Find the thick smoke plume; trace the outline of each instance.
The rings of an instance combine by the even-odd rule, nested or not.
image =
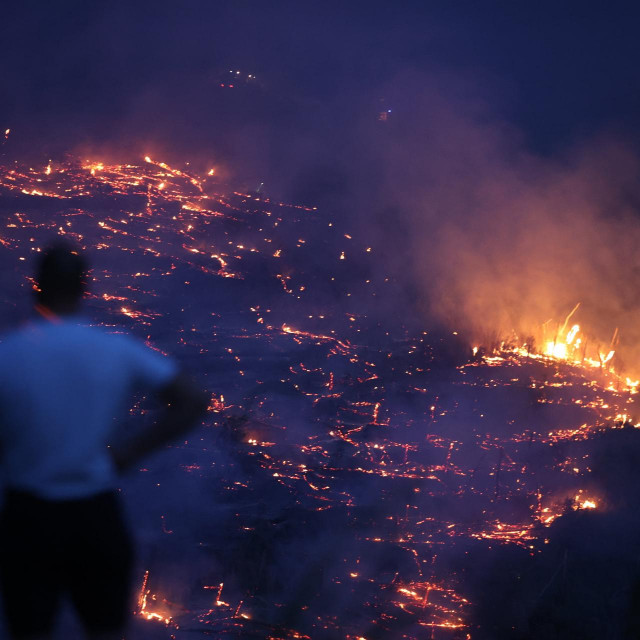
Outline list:
[[[617,366],[632,369],[640,337],[639,272],[640,221],[638,217],[640,162],[620,137],[608,132],[580,142],[553,157],[543,157],[526,150],[532,145],[469,90],[461,90],[419,75],[407,75],[387,89],[386,104],[397,105],[386,122],[369,121],[358,128],[353,147],[348,151],[352,206],[358,210],[361,230],[377,236],[382,268],[409,282],[427,324],[439,321],[451,328],[470,333],[475,341],[516,338],[521,342],[541,342],[559,338],[567,315],[580,303],[568,326],[580,323],[588,354],[595,358],[617,346]]]

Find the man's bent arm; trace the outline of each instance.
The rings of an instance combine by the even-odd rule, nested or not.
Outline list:
[[[116,466],[119,471],[123,471],[129,468],[145,456],[159,449],[168,443],[183,435],[194,427],[197,420],[203,416],[208,406],[208,398],[205,393],[194,386],[188,378],[179,375],[166,386],[160,390],[157,397],[161,404],[165,406],[164,412],[157,422],[143,429],[123,443],[112,448],[111,453]]]

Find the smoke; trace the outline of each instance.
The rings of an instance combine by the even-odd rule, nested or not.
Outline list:
[[[607,131],[579,141],[549,157],[533,153],[524,135],[505,121],[498,106],[492,106],[479,87],[438,75],[406,73],[379,92],[393,109],[387,121],[378,121],[370,110],[355,123],[336,161],[343,171],[340,206],[354,214],[359,234],[375,242],[381,272],[396,278],[413,296],[426,327],[439,323],[470,334],[470,339],[510,338],[515,333],[520,341],[554,340],[571,310],[581,303],[571,322],[580,324],[592,356],[608,352],[615,329],[619,329],[618,367],[636,359],[640,313],[638,284],[640,227],[638,215],[640,164],[637,156],[620,135]],[[328,193],[323,197],[335,210],[336,204]]]
[[[184,90],[169,96],[165,91],[177,81],[169,78],[163,94],[158,86],[138,87],[107,142],[86,141],[79,147],[81,155],[133,158],[141,149],[170,161],[189,160],[194,170],[212,167],[226,180],[253,189],[262,182],[267,196],[318,207],[320,215],[374,248],[377,262],[371,277],[381,283],[391,278],[395,288],[371,310],[365,296],[352,295],[362,308],[396,324],[398,306],[406,309],[406,318],[424,329],[443,327],[466,334],[468,342],[489,344],[512,338],[536,347],[559,338],[569,312],[580,305],[570,322],[580,324],[584,354],[595,359],[615,348],[615,368],[633,373],[640,345],[639,262],[640,221],[638,217],[640,161],[621,131],[607,130],[571,142],[546,156],[534,151],[538,145],[510,122],[506,88],[492,80],[439,70],[403,72],[390,81],[339,88],[318,101],[306,98],[290,86],[265,78],[262,83],[234,94],[216,92],[215,73],[198,68],[184,77]]]
[[[270,9],[193,6],[189,11],[150,11],[144,3],[132,13],[119,5],[97,12],[67,3],[75,22],[66,26],[69,38],[34,21],[16,8],[12,15],[13,32],[4,66],[14,100],[2,113],[13,133],[2,153],[38,155],[43,162],[74,149],[80,156],[115,162],[138,161],[145,153],[172,163],[189,160],[191,169],[207,172],[213,165],[223,179],[253,189],[263,182],[265,195],[318,206],[320,215],[339,223],[376,249],[378,280],[392,279],[397,290],[377,302],[377,313],[395,321],[398,306],[425,329],[440,325],[468,334],[468,341],[486,343],[517,335],[518,339],[554,340],[568,313],[580,302],[572,321],[581,325],[592,356],[609,352],[615,329],[619,328],[616,368],[632,367],[640,340],[636,248],[640,234],[637,214],[639,162],[623,132],[602,132],[575,139],[580,122],[545,156],[533,150],[551,146],[530,137],[511,123],[523,109],[516,104],[531,90],[521,83],[522,96],[516,98],[513,86],[480,70],[481,62],[471,71],[446,66],[445,60],[419,61],[422,71],[396,71],[407,66],[406,42],[437,42],[448,52],[466,51],[464,37],[452,32],[445,16],[433,15],[428,29],[415,29],[401,20],[373,28],[390,50],[374,46],[369,35],[330,13],[275,13]],[[258,75],[256,83],[222,90],[219,78],[231,68]],[[567,121],[567,104],[557,104],[558,121],[537,123],[529,130],[548,131]],[[25,54],[38,41],[52,49],[46,60]],[[540,95],[541,113],[548,115],[552,96]],[[295,44],[299,55],[284,54]],[[326,47],[329,24],[332,47]],[[359,20],[370,19],[354,8]]]

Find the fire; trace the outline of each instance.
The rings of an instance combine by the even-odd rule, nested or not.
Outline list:
[[[623,387],[628,393],[635,394],[639,392],[640,380],[635,380],[627,376],[623,377],[618,374],[613,361],[616,351],[613,347],[616,343],[618,338],[618,331],[616,327],[608,351],[603,351],[598,348],[596,343],[595,354],[593,346],[589,347],[590,342],[588,338],[582,334],[581,325],[575,324],[565,333],[565,327],[558,330],[553,340],[546,340],[542,351],[538,352],[528,344],[503,343],[498,350],[499,354],[483,356],[483,362],[499,365],[505,361],[501,354],[512,353],[517,354],[531,360],[542,360],[549,359],[563,362],[582,369],[586,371],[595,369],[599,370],[598,376],[609,376],[612,388],[619,389]],[[478,353],[478,347],[474,345],[472,352],[474,356]],[[571,313],[569,317],[578,309],[579,303]]]
[[[567,345],[572,345],[573,341],[580,329],[580,326],[576,324],[571,329],[567,335],[566,342]],[[577,343],[578,345],[580,341],[578,339]]]
[[[228,408],[229,408],[233,405],[225,405],[224,395],[221,395],[217,398],[215,394],[212,394],[210,403],[208,407],[209,411],[217,412],[221,412]]]
[[[574,340],[580,330],[580,325],[576,324],[571,327],[565,338],[559,337],[546,343],[546,355],[560,359],[569,359],[569,357],[573,355],[580,345],[581,339]]]
[[[88,167],[89,171],[92,176],[96,176],[96,172],[101,171],[103,171],[105,167],[103,163],[99,162],[97,163],[93,163],[86,166]]]
[[[592,497],[587,497],[584,495],[584,491],[580,490],[573,498],[573,510],[593,510],[598,508],[598,504],[597,500]]]
[[[162,622],[167,626],[172,622],[171,616],[168,616],[149,609],[149,596],[152,600],[156,600],[155,596],[151,595],[151,591],[147,587],[149,575],[149,571],[147,570],[144,575],[142,584],[138,599],[138,609],[136,613],[148,620],[156,620]]]
[[[136,611],[141,619],[190,628],[196,623],[210,624],[209,633],[250,635],[249,615],[269,638],[278,634],[262,619],[300,596],[294,584],[289,595],[268,592],[254,558],[257,531],[274,531],[258,544],[286,559],[287,548],[269,547],[281,542],[278,504],[270,505],[267,516],[253,506],[261,489],[284,496],[285,511],[330,518],[331,530],[348,540],[344,551],[337,542],[329,551],[341,561],[327,563],[327,578],[349,598],[356,598],[368,621],[360,629],[352,619],[325,615],[314,601],[300,602],[299,613],[312,619],[311,629],[286,631],[285,639],[314,637],[313,629],[351,639],[371,637],[369,619],[376,624],[374,635],[395,637],[394,621],[413,620],[407,640],[423,636],[443,640],[472,635],[473,604],[465,598],[465,575],[451,573],[446,559],[454,548],[516,545],[529,555],[540,553],[556,522],[572,510],[604,510],[606,497],[591,490],[589,440],[608,429],[631,428],[635,421],[632,395],[638,392],[640,380],[616,374],[616,339],[599,343],[591,338],[587,321],[567,321],[541,327],[530,344],[514,339],[493,349],[474,343],[469,360],[448,366],[440,381],[435,343],[428,334],[397,327],[369,342],[366,329],[378,320],[350,296],[358,285],[382,298],[386,289],[368,274],[362,282],[341,281],[339,266],[373,258],[356,233],[348,234],[349,262],[338,262],[346,235],[307,209],[224,188],[215,181],[146,157],[135,164],[55,163],[54,168],[0,167],[0,191],[20,199],[20,212],[6,214],[0,242],[12,268],[26,269],[27,258],[50,232],[71,235],[87,248],[100,250],[101,266],[93,272],[88,302],[97,322],[112,332],[124,323],[152,348],[184,357],[210,385],[209,409],[200,435],[175,447],[182,459],[175,471],[208,482],[215,478],[229,502],[227,530],[233,543],[220,550],[234,571],[222,570],[204,588],[195,578],[179,606],[153,594],[145,571]],[[309,273],[304,259],[325,255],[333,305],[316,292],[317,272]],[[161,540],[180,541],[181,516],[167,511],[154,525]],[[388,574],[376,567],[371,545],[405,560]],[[478,506],[476,518],[459,517],[460,499]],[[222,456],[213,437],[223,440],[226,430],[232,433]],[[365,523],[356,522],[362,505],[369,514]],[[515,405],[506,420],[502,408]],[[197,534],[202,545],[215,544]],[[252,565],[243,576],[242,562]]]

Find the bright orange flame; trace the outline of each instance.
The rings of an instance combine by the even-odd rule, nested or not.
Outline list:
[[[147,588],[149,574],[148,569],[145,573],[140,593],[138,599],[138,614],[149,620],[157,620],[162,622],[166,625],[170,624],[172,619],[171,616],[167,617],[161,614],[147,610],[148,602],[148,597],[151,592]]]
[[[613,350],[611,350],[603,360],[603,364],[609,362],[615,353],[615,351]]]
[[[546,355],[561,359],[568,359],[570,350],[569,349],[580,329],[579,325],[576,324],[571,327],[564,340],[559,336],[554,340],[547,342],[545,351]],[[578,346],[580,340],[578,340],[574,348]]]
[[[567,335],[566,342],[569,346],[573,341],[576,335],[580,329],[579,325],[575,324],[576,325],[573,325],[571,329]]]

